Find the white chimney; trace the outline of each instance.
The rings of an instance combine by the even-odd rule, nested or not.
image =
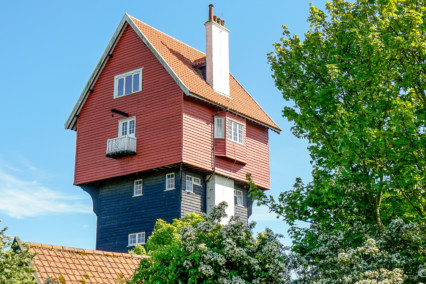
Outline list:
[[[229,79],[229,30],[225,28],[225,21],[213,15],[213,5],[209,4],[209,20],[205,23],[206,31],[206,77],[207,83],[211,85],[215,91],[227,96],[230,94]]]

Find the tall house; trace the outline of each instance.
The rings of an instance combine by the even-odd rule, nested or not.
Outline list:
[[[152,232],[156,220],[160,218],[169,222],[191,212],[209,212],[213,206],[223,201],[229,204],[227,211],[229,216],[235,215],[247,221],[251,214],[252,202],[247,192],[246,174],[251,172],[253,181],[262,189],[270,189],[268,129],[279,133],[280,129],[229,72],[229,32],[223,20],[213,15],[213,5],[209,5],[209,20],[205,23],[206,33],[206,54],[195,49],[129,15],[124,16],[65,124],[65,128],[76,131],[77,135],[74,183],[90,194],[93,200],[93,209],[97,217],[97,232],[96,249],[109,251],[126,252],[136,244],[143,244]]]

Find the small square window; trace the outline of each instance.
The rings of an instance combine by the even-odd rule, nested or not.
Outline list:
[[[175,189],[175,173],[170,173],[166,175],[166,190],[171,190]]]
[[[197,185],[201,186],[201,182],[200,178],[193,177],[195,178],[193,178],[193,182],[196,186]]]
[[[142,196],[143,194],[143,186],[142,184],[143,180],[141,179],[137,180],[135,180],[134,183],[134,192],[133,196]]]
[[[118,75],[114,77],[114,98],[122,97],[123,96],[138,92],[142,90],[142,68],[135,70],[122,74]]]
[[[228,120],[228,140],[230,140],[236,142],[240,144],[244,144],[244,125],[243,125],[231,120]]]
[[[145,244],[145,232],[140,232],[136,233],[133,233],[128,235],[128,246],[133,246],[137,244]]]
[[[236,203],[237,205],[241,205],[242,207],[243,203],[243,192],[240,190],[235,190]]]

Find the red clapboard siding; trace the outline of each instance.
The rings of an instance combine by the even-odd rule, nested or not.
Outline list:
[[[182,91],[156,58],[132,29],[128,26],[123,33],[113,52],[113,56],[109,59],[96,82],[80,113],[77,126],[77,144],[75,174],[75,184],[80,184],[128,174],[176,163],[182,161]],[[112,108],[128,113],[130,117],[136,116],[137,155],[117,159],[113,159],[105,157],[107,139],[118,137],[118,121],[125,117],[110,112]],[[114,99],[114,76],[137,69],[143,67],[142,76],[142,91],[126,96]]]
[[[259,186],[263,188],[269,189],[270,185],[269,172],[269,152],[268,129],[257,124],[247,121],[243,118],[227,113],[226,115],[227,119],[232,119],[245,125],[245,135],[244,146],[225,139],[216,139],[219,147],[221,147],[220,143],[226,143],[226,156],[229,157],[228,152],[233,153],[234,158],[224,158],[216,156],[216,172],[220,174],[234,178],[245,182],[247,173],[251,173],[254,182]],[[191,99],[185,98],[183,110],[183,162],[209,170],[213,170],[212,147],[212,137],[213,133],[212,124],[212,117],[214,110]],[[235,161],[235,156],[244,157],[246,164]]]

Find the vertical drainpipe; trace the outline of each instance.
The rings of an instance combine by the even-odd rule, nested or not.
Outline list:
[[[182,178],[183,168],[183,164],[181,161],[180,166],[179,178],[180,180],[180,194],[179,211],[180,214],[179,218],[181,218],[182,214],[182,184],[183,176]]]

